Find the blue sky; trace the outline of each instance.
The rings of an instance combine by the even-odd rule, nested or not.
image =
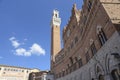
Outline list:
[[[50,59],[51,33],[50,22],[52,17],[52,13],[53,9],[55,9],[59,10],[61,19],[62,19],[61,28],[61,32],[63,28],[68,22],[69,18],[71,14],[71,10],[74,3],[76,3],[79,10],[81,8],[82,4],[82,0],[0,0],[0,64],[3,64],[15,66],[19,66],[29,68],[37,68],[42,70],[46,70],[50,69]]]

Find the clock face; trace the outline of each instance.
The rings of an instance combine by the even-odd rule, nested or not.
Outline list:
[[[54,18],[53,20],[53,24],[55,25],[59,25],[58,26],[62,23],[61,22],[60,18]]]
[[[60,19],[54,18],[54,22],[59,23],[60,23]]]

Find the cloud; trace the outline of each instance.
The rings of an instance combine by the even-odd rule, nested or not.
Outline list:
[[[31,56],[31,52],[29,51],[25,51],[27,50],[23,48],[19,48],[15,50],[15,54],[19,56]]]
[[[45,51],[41,46],[36,43],[35,42],[32,46],[32,48],[31,46],[29,50],[27,50],[23,48],[19,48],[15,50],[15,54],[19,56],[25,56],[38,55],[38,56],[41,55],[45,55]]]
[[[8,39],[11,41],[12,45],[15,49],[11,51],[16,55],[19,56],[26,56],[37,55],[37,56],[41,55],[45,55],[45,51],[40,45],[36,43],[32,44],[32,46],[28,48],[28,50],[24,48],[21,47],[21,45],[25,45],[25,43],[24,42],[20,43],[18,41],[15,37],[12,37]],[[24,41],[27,41],[29,39],[25,38]]]
[[[17,41],[15,37],[11,37],[9,40],[11,41],[12,45],[14,48],[18,48],[21,44]]]
[[[34,54],[40,55],[42,55],[40,54],[45,55],[45,50],[39,45],[35,43],[34,43],[30,49],[30,52]]]

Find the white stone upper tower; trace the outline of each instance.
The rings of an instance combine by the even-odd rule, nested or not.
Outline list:
[[[53,10],[52,20],[51,23],[51,27],[55,26],[59,26],[60,27],[61,22],[61,18],[59,16],[59,11],[55,10]]]

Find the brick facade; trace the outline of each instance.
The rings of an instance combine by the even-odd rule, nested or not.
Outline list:
[[[120,1],[118,0],[84,0],[84,3],[82,7],[82,10],[77,10],[76,5],[73,6],[72,10],[72,14],[69,21],[67,26],[64,28],[63,33],[64,48],[59,52],[56,54],[55,58],[55,62],[56,63],[52,64],[52,71],[54,72],[55,76],[55,80],[102,80],[119,80],[120,78],[120,71],[119,73],[120,63],[120,27]],[[116,75],[114,74],[115,70],[118,75]],[[119,56],[117,57],[117,59],[115,55]]]

